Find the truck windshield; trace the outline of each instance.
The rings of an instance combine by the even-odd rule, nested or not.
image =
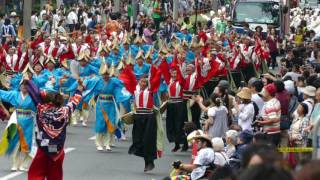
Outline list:
[[[273,2],[238,2],[235,7],[234,11],[233,12],[233,22],[236,24],[240,24],[244,22],[262,24],[271,24],[277,26],[279,25],[279,3]]]

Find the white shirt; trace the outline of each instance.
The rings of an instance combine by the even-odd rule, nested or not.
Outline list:
[[[251,130],[252,128],[252,126],[251,126],[254,116],[254,107],[252,103],[248,103],[250,104],[240,104],[240,111],[238,117],[238,125],[242,128],[243,132],[245,130]]]
[[[66,20],[67,24],[71,24],[78,23],[78,18],[77,14],[73,11],[72,11],[68,14],[67,18],[67,22]]]
[[[262,98],[263,97],[261,97],[257,94],[252,94],[252,96],[251,101],[256,103],[259,109],[259,115],[261,115],[264,104],[264,102]]]
[[[53,17],[52,25],[52,29],[55,30],[58,28],[58,24],[60,20],[60,18],[58,14],[54,14]]]
[[[305,103],[308,107],[308,112],[306,116],[307,117],[309,118],[310,117],[313,110],[314,102],[314,100],[310,98],[307,99],[302,102]]]
[[[201,148],[199,152],[198,150],[198,153],[193,163],[194,164],[200,166],[196,168],[191,172],[191,180],[198,179],[204,175],[207,167],[208,167],[210,163],[214,162],[215,158],[215,154],[213,149],[211,148],[203,148],[202,150]]]
[[[36,15],[32,15],[31,18],[31,22],[30,23],[31,29],[37,29],[37,25],[38,17]]]
[[[214,155],[215,156],[214,160],[214,164],[219,166],[223,166],[228,162],[228,158],[226,153],[224,152],[215,152]]]
[[[293,81],[298,81],[298,77],[303,76],[301,74],[294,72],[288,72],[284,75],[283,79],[288,76],[292,78]]]

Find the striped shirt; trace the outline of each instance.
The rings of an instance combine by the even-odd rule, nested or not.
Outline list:
[[[262,116],[264,121],[271,121],[271,120],[273,121],[266,124],[265,122],[263,125],[263,129],[265,133],[269,134],[273,134],[280,133],[280,125],[281,107],[280,102],[275,98],[273,98],[266,102],[265,103],[262,113]]]

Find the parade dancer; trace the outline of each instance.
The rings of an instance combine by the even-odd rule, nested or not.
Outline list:
[[[98,151],[102,151],[104,148],[104,146],[107,151],[111,151],[112,141],[115,133],[118,127],[119,119],[119,112],[117,104],[128,100],[131,96],[129,92],[125,90],[122,82],[116,77],[112,77],[114,74],[114,69],[108,67],[105,61],[103,59],[99,72],[100,76],[95,77],[87,80],[84,83],[87,89],[86,92],[87,96],[92,97],[96,97],[95,109],[96,111],[96,122],[95,126],[96,140],[96,146]]]
[[[29,164],[31,160],[32,151],[32,147],[34,124],[34,115],[36,112],[36,107],[31,98],[28,92],[24,81],[22,81],[20,85],[20,91],[12,90],[8,91],[0,90],[0,97],[1,101],[9,103],[13,106],[15,110],[11,116],[6,129],[3,135],[0,145],[0,155],[6,154],[11,155],[13,163],[12,166],[11,171],[15,171],[19,170],[23,171],[27,171]]]
[[[157,135],[157,131],[160,125],[157,125],[157,121],[155,113],[153,110],[154,106],[153,96],[157,91],[160,85],[160,79],[161,73],[153,66],[151,66],[149,82],[146,76],[142,76],[139,81],[139,84],[134,88],[127,88],[134,96],[134,100],[135,112],[133,116],[133,127],[132,136],[133,142],[129,149],[129,154],[133,154],[144,158],[145,164],[144,172],[150,171],[155,168],[154,161],[157,157]],[[129,67],[125,67],[130,71]],[[123,71],[124,74],[127,71]],[[129,74],[133,74],[132,72]],[[130,91],[130,89],[134,91]]]
[[[167,108],[166,123],[166,127],[167,137],[170,142],[174,142],[175,146],[172,150],[172,152],[177,152],[180,148],[180,144],[183,144],[182,151],[186,151],[188,148],[188,144],[183,130],[184,122],[188,120],[187,111],[187,106],[186,101],[184,101],[182,96],[183,88],[183,79],[181,73],[176,65],[173,63],[170,69],[170,75],[169,72],[169,66],[166,61],[162,61],[160,65],[162,72],[168,74],[164,74],[165,79],[168,86],[168,90],[169,98]]]
[[[36,141],[38,148],[29,170],[28,175],[28,180],[38,180],[47,178],[49,180],[55,179],[56,180],[63,180],[63,169],[62,169],[64,158],[64,146],[66,138],[66,128],[70,120],[71,114],[79,103],[81,99],[81,93],[84,87],[79,86],[75,92],[74,96],[70,98],[69,102],[63,107],[64,100],[62,95],[57,93],[49,93],[44,91],[40,91],[36,85],[31,81],[27,81],[26,83],[29,93],[32,98],[33,102],[29,102],[37,105],[37,110],[36,123],[37,121]]]

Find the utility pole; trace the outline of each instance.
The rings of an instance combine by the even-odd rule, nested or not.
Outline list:
[[[178,19],[178,13],[179,1],[175,0],[173,0],[173,20],[177,21]]]
[[[138,6],[137,0],[131,0],[132,6],[132,15],[133,13],[130,26],[134,24],[133,23],[135,22],[137,16]]]
[[[5,0],[0,0],[0,13],[5,13]]]
[[[31,37],[31,25],[30,27],[31,19],[32,2],[32,0],[24,0],[23,3],[23,22],[24,30],[23,35],[24,39],[28,39],[28,41]]]
[[[115,5],[114,9],[115,11],[113,12],[120,12],[120,0],[115,0],[114,3],[114,7]]]

